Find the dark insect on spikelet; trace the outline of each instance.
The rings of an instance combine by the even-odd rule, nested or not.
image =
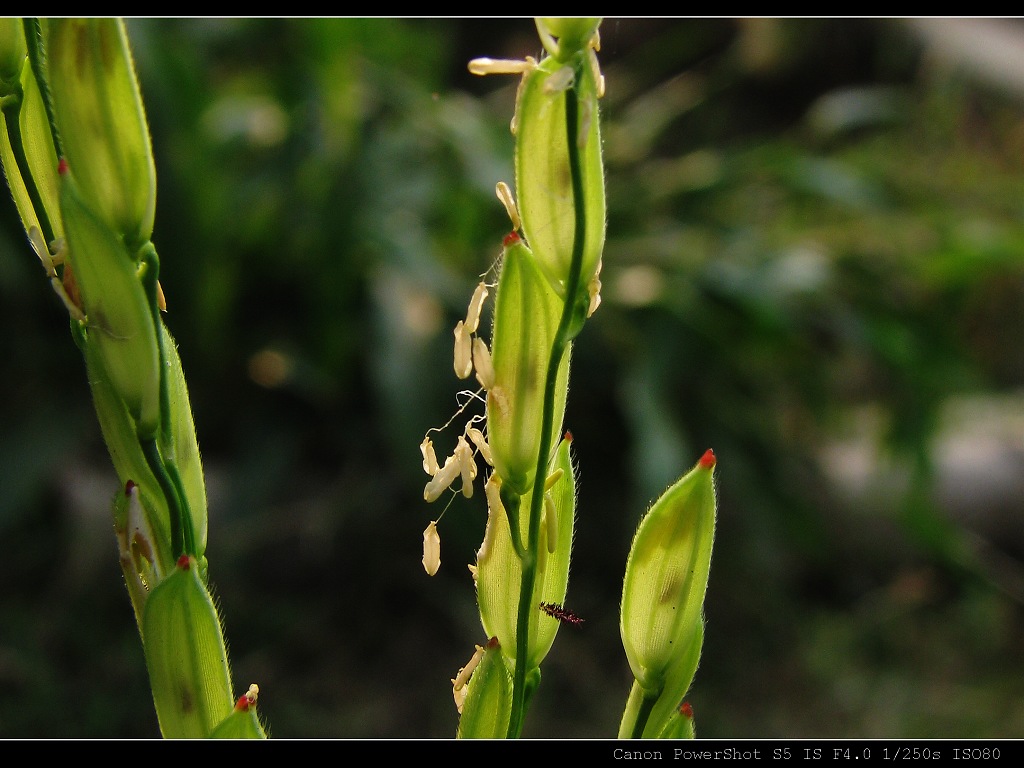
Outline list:
[[[584,619],[581,618],[568,609],[556,603],[541,602],[539,607],[546,614],[566,624],[578,625],[583,623]]]

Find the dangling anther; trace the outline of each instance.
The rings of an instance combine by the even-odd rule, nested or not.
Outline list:
[[[522,226],[521,219],[512,193],[509,187],[505,182],[501,181],[496,184],[496,194],[498,198],[503,204],[515,230],[520,230]]]
[[[440,544],[439,535],[436,528],[436,521],[431,521],[423,533],[423,554],[422,563],[427,574],[431,576],[436,574],[440,565]]]

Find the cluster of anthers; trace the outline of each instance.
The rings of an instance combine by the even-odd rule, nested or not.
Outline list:
[[[478,474],[475,456],[477,452],[491,468],[495,465],[484,432],[475,426],[486,417],[477,415],[470,418],[458,440],[454,451],[445,461],[443,465],[439,464],[430,436],[431,432],[443,430],[446,426],[429,430],[420,445],[423,470],[431,477],[424,487],[424,500],[429,503],[436,500],[460,478],[462,495],[467,499],[473,496],[473,483]],[[489,284],[482,279],[474,291],[464,320],[459,320],[454,329],[454,372],[459,379],[468,379],[474,372],[481,389],[475,392],[466,392],[470,399],[479,399],[480,392],[492,390],[495,382],[495,374],[487,342],[477,335],[484,304],[490,293]],[[423,534],[423,567],[430,576],[436,574],[440,565],[440,541],[436,526],[439,518],[428,525]],[[497,182],[496,195],[504,206],[513,226],[513,232],[520,230],[521,220],[511,190],[505,182]],[[497,500],[497,478],[493,474],[485,486],[489,502]],[[456,417],[464,410],[464,406],[456,413]]]
[[[468,499],[473,496],[473,483],[478,474],[475,455],[478,451],[489,467],[494,467],[491,451],[483,431],[476,427],[477,423],[486,419],[486,415],[476,415],[467,420],[463,434],[459,436],[455,449],[442,466],[438,461],[429,433],[442,431],[451,423],[429,430],[420,445],[423,469],[431,478],[424,487],[424,500],[429,503],[435,501],[461,477],[461,493]],[[454,371],[459,379],[468,379],[474,371],[481,390],[464,392],[470,399],[456,413],[452,421],[465,409],[469,401],[480,398],[481,391],[492,391],[495,383],[495,373],[487,343],[477,333],[484,303],[489,295],[488,282],[480,280],[470,301],[465,320],[459,320],[454,329]],[[440,568],[440,538],[436,528],[439,519],[431,521],[423,533],[423,566],[428,575],[434,576]],[[505,208],[513,227],[506,239],[517,238],[522,227],[521,220],[512,192],[505,182],[497,182],[496,195]],[[500,479],[492,472],[485,484],[489,515],[504,510],[499,495]],[[601,303],[600,261],[588,285],[589,303],[587,317],[591,316]],[[560,469],[546,481],[546,491],[550,489],[561,475]],[[487,551],[489,526],[477,557],[483,557]],[[553,529],[549,537],[549,547],[554,547],[555,537]],[[548,515],[549,529],[554,527],[554,515]],[[550,496],[545,494],[545,504],[550,505]],[[475,566],[469,565],[470,570],[475,579]]]
[[[490,448],[483,432],[475,425],[487,417],[478,415],[468,420],[452,454],[440,465],[429,434],[447,428],[430,429],[420,445],[424,471],[431,477],[424,487],[424,498],[428,503],[436,500],[460,478],[462,495],[471,499],[477,471],[475,454],[479,453],[490,467],[494,466]],[[474,372],[482,390],[467,393],[471,399],[480,399],[480,391],[486,391],[497,397],[500,393],[495,387],[495,372],[487,342],[477,335],[483,305],[489,294],[489,285],[482,280],[474,291],[465,319],[458,322],[454,330],[454,370],[459,379],[468,379]],[[529,56],[522,60],[479,58],[468,63],[470,72],[477,75],[500,74],[523,74],[520,90],[528,75],[538,68],[537,60]],[[423,533],[423,567],[429,575],[435,575],[440,566],[440,539],[437,530],[438,520],[431,521]],[[512,232],[506,240],[506,245],[522,231],[522,221],[511,190],[505,182],[496,184],[497,197],[505,207],[512,224]],[[600,39],[597,31],[587,45],[587,54],[599,98],[604,94],[605,82],[595,53],[600,50]],[[567,64],[554,73],[543,86],[550,93],[573,87],[574,70]],[[589,297],[588,318],[597,309],[601,301],[600,260],[587,286]],[[500,481],[492,472],[485,486],[490,514],[502,509],[498,490]],[[557,50],[558,43],[541,29],[542,39],[548,52]],[[581,124],[581,133],[585,134],[592,115],[585,110]],[[511,133],[516,134],[520,99],[517,95],[517,109],[511,124]],[[487,533],[478,557],[487,551]],[[549,546],[553,545],[554,535],[549,538]],[[465,409],[465,404],[456,415]]]
[[[436,500],[460,478],[461,491],[466,499],[473,496],[473,484],[478,474],[475,454],[479,453],[487,464],[493,467],[491,451],[483,432],[475,425],[486,417],[478,415],[470,418],[458,440],[454,451],[443,464],[439,464],[429,432],[440,431],[446,427],[429,430],[420,445],[423,470],[431,477],[424,487],[424,500],[429,503]],[[458,322],[454,330],[454,369],[458,379],[467,379],[475,372],[482,391],[493,388],[495,375],[487,342],[477,335],[484,303],[489,294],[488,284],[482,279],[473,293],[465,319]],[[440,544],[436,520],[430,522],[423,534],[423,565],[428,575],[435,575],[440,565]],[[501,182],[498,195],[502,197],[500,188],[504,187],[508,201],[512,201],[506,185]],[[479,399],[479,391],[466,393],[471,399]]]

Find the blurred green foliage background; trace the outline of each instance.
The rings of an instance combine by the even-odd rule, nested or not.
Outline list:
[[[700,737],[1024,737],[1024,219],[1024,26],[1018,20],[650,19],[607,19],[602,27],[603,117],[609,208],[603,303],[576,344],[566,426],[573,432],[580,471],[577,535],[567,603],[587,622],[560,631],[526,724],[526,737],[612,738],[632,679],[618,640],[618,600],[629,540],[646,505],[712,446],[718,457],[719,524],[707,603],[705,652],[690,697]],[[219,19],[132,19],[128,23],[158,164],[157,244],[171,330],[179,342],[209,482],[211,579],[223,611],[237,689],[256,681],[272,737],[452,738],[457,722],[449,681],[483,638],[468,570],[487,515],[481,498],[455,500],[441,525],[443,568],[432,580],[420,567],[421,530],[440,510],[424,504],[418,442],[456,409],[450,333],[509,226],[493,185],[512,179],[513,78],[472,78],[468,59],[540,54],[531,19]],[[157,737],[158,732],[135,623],[118,568],[109,505],[117,484],[92,411],[83,365],[68,332],[66,312],[49,289],[8,201],[0,209],[0,528],[0,737]]]

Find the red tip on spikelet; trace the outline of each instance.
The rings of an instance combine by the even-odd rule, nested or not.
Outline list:
[[[705,469],[712,469],[716,464],[716,458],[712,450],[708,448],[699,461],[700,466]]]

